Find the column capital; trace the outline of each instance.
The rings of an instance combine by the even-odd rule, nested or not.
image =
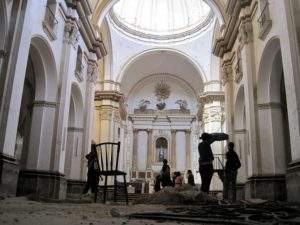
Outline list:
[[[191,130],[190,129],[186,129],[184,130],[186,134],[190,134],[191,132]]]
[[[79,38],[79,30],[77,26],[76,19],[74,18],[68,18],[65,24],[64,33],[64,40],[63,38],[64,43],[70,44],[75,48],[77,48],[77,46]]]
[[[251,17],[247,16],[246,17],[245,16],[241,22],[241,24],[239,30],[238,38],[239,42],[243,45],[253,42],[253,30],[252,21]]]
[[[87,80],[90,82],[95,84],[97,80],[98,76],[98,66],[96,61],[94,60],[89,60],[88,64],[87,73]]]
[[[96,91],[95,94],[95,101],[109,100],[117,102],[119,102],[123,101],[124,97],[124,95],[117,91]]]
[[[171,129],[171,133],[176,133],[177,131],[177,129]]]
[[[223,102],[225,99],[225,93],[222,91],[207,91],[209,92],[205,92],[198,96],[198,102],[203,104],[207,104],[212,102],[215,101]]]

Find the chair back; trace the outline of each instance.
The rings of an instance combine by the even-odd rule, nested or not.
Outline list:
[[[120,146],[120,142],[116,143],[112,142],[105,142],[96,145],[96,149],[98,156],[99,166],[101,171],[117,171],[118,169],[119,160]]]

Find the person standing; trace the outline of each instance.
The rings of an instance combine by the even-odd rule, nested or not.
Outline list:
[[[91,188],[91,192],[95,194],[94,200],[96,203],[98,189],[99,177],[99,172],[100,168],[99,166],[98,157],[96,149],[96,145],[93,143],[91,147],[91,152],[85,156],[88,161],[87,168],[88,166],[87,181],[87,182],[84,189],[83,194],[86,194]]]
[[[225,198],[230,200],[231,201],[235,201],[236,199],[236,184],[237,172],[241,165],[239,158],[237,154],[234,150],[234,144],[233,142],[229,142],[228,145],[228,151],[226,154],[226,158],[227,160],[225,166],[225,186],[224,184],[225,191],[224,189]]]
[[[195,186],[194,177],[194,176],[191,170],[188,170],[187,172],[188,180],[188,184],[193,185],[191,186]]]
[[[163,165],[161,171],[161,181],[162,187],[168,186],[172,186],[172,184],[170,174],[170,165],[169,167],[167,159],[164,159],[163,161]]]
[[[183,177],[182,177],[180,172],[178,171],[179,172],[174,172],[176,173],[176,177],[174,183],[174,187],[177,188],[181,187],[183,183]]]
[[[199,163],[199,171],[201,178],[202,182],[201,187],[201,191],[208,194],[212,177],[214,172],[213,165],[214,156],[210,145],[214,142],[217,141],[221,141],[226,140],[229,138],[227,134],[223,133],[214,133],[211,134],[203,132],[200,138],[202,141],[198,146],[199,156],[200,154]]]

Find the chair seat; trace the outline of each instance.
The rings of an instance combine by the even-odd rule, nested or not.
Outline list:
[[[120,175],[126,175],[126,173],[122,171],[114,170],[112,171],[101,171],[100,170],[99,175],[109,176]]]

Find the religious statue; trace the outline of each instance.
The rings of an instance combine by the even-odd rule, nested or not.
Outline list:
[[[157,98],[158,102],[156,105],[159,110],[163,110],[167,104],[163,101],[170,97],[170,88],[163,80],[156,84],[155,89],[155,94]]]
[[[175,103],[179,105],[180,109],[180,110],[184,111],[187,110],[187,101],[185,100],[177,100]]]
[[[160,148],[158,152],[158,160],[159,162],[163,162],[163,161],[165,157],[165,150],[166,149]]]
[[[147,109],[147,107],[150,103],[150,101],[145,99],[144,99],[140,100],[140,101],[138,105],[139,109],[143,111]]]

